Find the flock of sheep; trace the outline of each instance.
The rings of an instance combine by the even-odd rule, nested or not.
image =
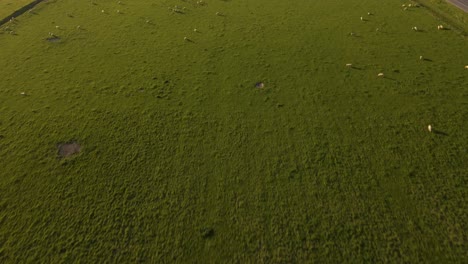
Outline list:
[[[175,8],[168,8],[173,11],[171,12],[179,13],[183,13],[185,9],[185,7],[180,8],[177,6],[173,7]],[[419,7],[419,5],[417,4],[413,4],[409,3],[411,4],[403,4],[402,6],[404,10],[408,10],[408,8]],[[378,77],[385,78],[385,73],[381,72],[377,74]],[[442,25],[437,25],[437,29],[439,30],[443,30],[446,28]],[[202,0],[200,1],[196,1],[197,5],[202,5],[206,4]],[[347,62],[346,67],[353,68],[353,64],[352,63],[348,63]],[[430,133],[433,130],[431,125],[427,125],[429,126],[427,128]],[[364,22],[367,21],[362,15],[359,19]],[[56,37],[53,32],[49,32],[49,36],[54,37]],[[420,31],[419,30],[415,25],[412,29],[412,30],[416,31]],[[9,23],[13,23],[15,22],[15,18],[11,18]],[[183,37],[185,41],[189,41],[191,40],[187,37]],[[21,92],[21,95],[26,96],[26,92]],[[368,12],[367,15],[371,16],[374,13]],[[355,37],[355,33],[351,32],[350,35]],[[220,12],[216,12],[216,15],[220,16],[221,14]],[[120,6],[123,3],[120,1],[117,2]],[[106,13],[105,9],[101,10],[102,13]],[[424,60],[423,56],[420,56],[420,60]],[[120,10],[116,10],[116,13],[121,13]],[[82,27],[78,24],[77,29],[79,29]],[[150,21],[146,19],[146,23],[150,23]],[[60,29],[60,27],[56,25],[56,29]],[[196,28],[192,30],[196,32],[198,31]],[[14,31],[10,31],[10,34],[14,34]],[[468,65],[467,65],[463,68],[468,69]],[[379,31],[378,27],[376,31]]]
[[[417,4],[403,4],[402,6],[406,12],[407,8],[418,7],[420,6]],[[432,125],[428,125],[427,128],[427,129],[429,132],[433,132],[433,128]],[[437,28],[439,30],[445,30],[446,28],[442,25],[438,25]],[[352,63],[348,63],[344,66],[351,68],[353,67],[353,64]],[[382,72],[377,74],[378,77],[385,77],[385,74]],[[417,31],[419,31],[417,27],[413,25],[412,30]],[[361,21],[367,21],[362,15],[360,18]],[[421,61],[422,60],[425,58],[422,55],[419,57]],[[351,36],[355,36],[355,33],[351,32],[350,34]],[[370,12],[366,13],[369,15],[374,15]],[[467,65],[463,68],[468,69],[468,65]],[[378,31],[379,31],[378,27],[377,30]]]

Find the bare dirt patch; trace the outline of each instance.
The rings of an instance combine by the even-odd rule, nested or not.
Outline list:
[[[76,142],[71,142],[67,143],[61,143],[57,145],[58,150],[58,154],[60,158],[65,158],[76,154],[80,152],[81,148],[81,145]]]
[[[50,42],[54,43],[62,41],[60,40],[62,39],[56,36],[54,36],[52,37],[46,38],[47,41]]]

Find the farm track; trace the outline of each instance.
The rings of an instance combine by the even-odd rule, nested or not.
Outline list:
[[[461,35],[465,36],[467,35],[467,31],[466,27],[461,24],[448,14],[443,12],[429,4],[428,4],[423,1],[419,0],[418,0],[413,1],[417,3],[421,6],[425,8],[434,16],[442,20],[458,31]],[[467,1],[465,0],[459,0],[462,1]]]
[[[35,0],[30,3],[31,4],[26,5],[21,8],[17,10],[11,14],[0,20],[0,26],[1,26],[8,22],[12,18],[19,16],[23,14],[27,11],[32,9],[33,8],[38,4],[46,0]]]
[[[448,2],[458,7],[464,11],[468,13],[468,0],[448,0]]]

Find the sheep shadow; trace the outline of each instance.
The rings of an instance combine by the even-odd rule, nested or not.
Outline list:
[[[433,130],[433,133],[441,136],[449,136],[449,134],[445,132],[438,130]]]
[[[425,61],[432,62],[434,61],[432,59],[424,58],[423,60]]]
[[[363,68],[362,67],[352,66],[351,65],[351,69],[359,70],[363,70]]]

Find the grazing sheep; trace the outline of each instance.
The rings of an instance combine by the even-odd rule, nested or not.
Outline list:
[[[27,94],[24,92],[19,93],[24,96],[25,95]]]
[[[188,41],[189,39],[186,37],[184,37],[184,40]]]
[[[57,25],[57,26],[54,27],[57,29],[61,28]]]
[[[105,10],[101,10],[102,13],[105,13]]]
[[[78,24],[77,29],[80,29],[82,27],[79,25]]]
[[[364,21],[364,18],[362,16],[360,17],[361,21]]]
[[[372,13],[370,12],[366,13],[369,15],[372,15]]]
[[[355,36],[355,33],[353,32],[350,33],[351,36]]]
[[[378,77],[384,77],[384,73],[380,73],[379,72]]]
[[[117,11],[115,12],[120,14],[120,10],[115,10]]]
[[[467,66],[466,64],[465,69],[468,69],[468,65]]]
[[[352,67],[352,64],[351,63],[347,63],[346,66],[347,67]]]
[[[432,132],[432,126],[430,125],[429,124],[427,128],[429,132]]]
[[[415,31],[418,31],[418,28],[416,27],[411,28]]]
[[[192,31],[197,32],[197,29],[196,28]]]
[[[419,60],[423,60],[423,56],[418,57],[421,59]]]
[[[442,25],[438,25],[438,30],[443,30],[444,28],[444,26]]]

